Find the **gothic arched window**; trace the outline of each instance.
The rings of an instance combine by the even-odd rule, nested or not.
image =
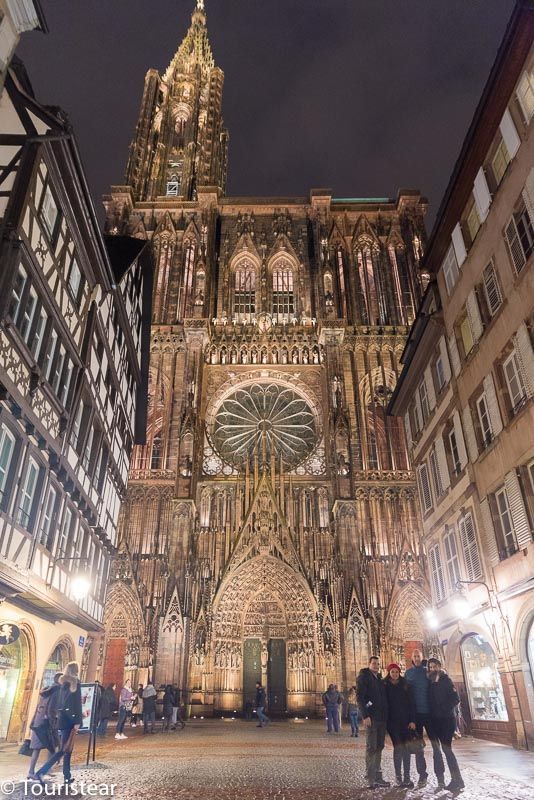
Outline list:
[[[364,324],[375,325],[387,324],[387,301],[381,284],[380,267],[380,257],[378,252],[371,249],[370,245],[364,244],[358,250],[356,254],[362,301],[362,320]]]
[[[184,261],[184,265],[182,289],[182,295],[180,303],[180,309],[182,318],[186,315],[191,293],[193,278],[193,273],[195,258],[195,242],[191,241],[186,244]]]
[[[151,462],[150,466],[151,470],[156,470],[161,468],[162,461],[163,445],[161,431],[158,431],[154,436],[152,446],[151,458]]]
[[[294,313],[294,303],[293,272],[286,261],[282,261],[274,268],[272,275],[272,310],[274,320],[280,323],[289,321]]]
[[[252,264],[248,261],[244,261],[236,270],[235,275],[234,302],[234,316],[238,322],[250,322],[256,310],[256,272]]]

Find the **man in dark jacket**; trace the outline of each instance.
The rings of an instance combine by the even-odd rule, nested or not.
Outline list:
[[[144,728],[143,733],[146,734],[150,733],[155,734],[156,703],[157,693],[153,684],[153,681],[149,680],[143,691],[143,722]]]
[[[339,707],[342,703],[342,699],[341,695],[334,684],[330,684],[326,692],[321,696],[326,710],[327,720],[327,733],[331,733],[333,729],[337,734],[339,731]]]
[[[115,693],[116,684],[110,683],[101,694],[98,711],[98,716],[99,720],[97,730],[97,735],[104,736],[106,735],[108,723],[112,716],[118,705]]]
[[[357,681],[357,691],[359,708],[366,731],[366,772],[369,788],[388,787],[389,783],[383,779],[381,768],[381,757],[384,746],[388,713],[386,689],[379,672],[380,666],[378,656],[372,656],[369,660],[369,667],[360,671]]]
[[[269,719],[264,712],[266,700],[266,695],[265,690],[260,682],[256,682],[256,692],[255,703],[257,715],[259,721],[257,727],[263,727],[269,723]]]
[[[445,787],[444,774],[445,770],[442,753],[437,736],[432,728],[428,695],[429,689],[428,670],[420,649],[415,649],[412,654],[412,667],[406,671],[405,677],[412,689],[416,707],[416,725],[417,733],[422,736],[425,729],[433,750],[433,759],[434,771],[440,788]],[[426,786],[428,778],[424,747],[417,751],[415,756],[416,768],[419,776],[418,789]]]
[[[431,658],[428,663],[429,667],[429,703],[431,724],[443,749],[451,775],[451,780],[446,789],[453,792],[463,789],[465,785],[462,778],[456,758],[452,750],[452,741],[456,725],[456,721],[454,711],[459,702],[459,697],[450,678],[441,668],[441,662],[436,658]]]

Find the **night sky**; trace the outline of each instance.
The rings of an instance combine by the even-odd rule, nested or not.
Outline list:
[[[336,197],[395,196],[399,187],[419,188],[431,201],[429,220],[433,219],[513,7],[513,0],[206,0],[209,36],[216,61],[225,72],[224,119],[230,134],[228,195],[307,195],[310,188],[331,187]],[[110,183],[121,183],[138,112],[145,72],[151,66],[163,72],[186,32],[195,0],[42,0],[50,34],[26,33],[17,53],[25,61],[37,98],[45,104],[61,105],[73,122],[97,208]]]

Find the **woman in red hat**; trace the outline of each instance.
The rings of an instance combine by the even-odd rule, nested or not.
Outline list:
[[[414,784],[410,777],[410,767],[411,755],[407,745],[412,735],[411,731],[415,731],[415,704],[411,688],[405,678],[401,677],[401,667],[395,663],[391,663],[387,668],[387,674],[385,682],[388,704],[388,713],[387,730],[394,748],[393,757],[397,783],[404,788],[413,788]]]

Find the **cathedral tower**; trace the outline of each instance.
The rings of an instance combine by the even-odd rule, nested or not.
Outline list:
[[[307,198],[224,197],[227,137],[221,119],[222,74],[213,64],[203,5],[199,0],[185,38],[164,77],[149,70],[126,180],[105,198],[108,230],[149,239],[155,263],[147,446],[137,448],[121,519],[121,543],[107,606],[107,636],[101,664],[103,680],[145,679],[149,670],[157,682],[173,682],[186,689],[199,714],[247,707],[257,678],[266,681],[271,712],[315,711],[328,681],[349,686],[371,651],[403,662],[405,650],[423,639],[422,612],[427,603],[423,556],[420,548],[414,483],[401,424],[384,413],[399,372],[399,360],[421,291],[420,259],[424,242],[425,201],[417,191],[401,191],[397,198],[334,198],[329,190],[312,190]],[[126,651],[126,667],[117,655]]]

